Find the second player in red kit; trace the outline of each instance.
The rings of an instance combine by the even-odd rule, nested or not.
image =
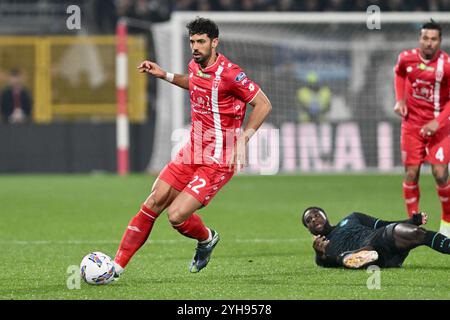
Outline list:
[[[441,225],[440,232],[450,237],[450,184],[448,180],[448,165],[450,158],[450,57],[440,49],[442,37],[440,25],[432,20],[422,26],[420,37],[420,47],[400,53],[395,69],[396,112],[403,117],[401,132],[401,144],[402,160],[405,167],[405,178],[403,184],[403,192],[407,209],[409,215],[419,212],[419,201],[420,195],[419,180],[421,165],[425,162],[430,163],[437,186],[437,190],[442,206]]]

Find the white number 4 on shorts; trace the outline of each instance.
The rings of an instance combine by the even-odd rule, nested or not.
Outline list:
[[[444,152],[443,147],[440,147],[437,151],[435,155],[435,158],[442,162],[444,159]]]

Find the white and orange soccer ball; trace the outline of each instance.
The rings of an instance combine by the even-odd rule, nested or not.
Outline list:
[[[114,277],[115,269],[113,260],[107,255],[101,252],[91,252],[84,257],[80,265],[80,269],[81,277],[89,284],[99,285],[103,284],[107,284],[113,281]]]

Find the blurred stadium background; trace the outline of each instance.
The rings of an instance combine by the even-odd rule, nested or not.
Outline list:
[[[404,0],[382,1],[348,0],[171,0],[21,0],[0,0],[0,217],[0,241],[5,263],[0,276],[0,299],[81,298],[243,299],[354,298],[449,298],[448,274],[446,258],[421,248],[408,262],[408,271],[395,270],[383,274],[383,290],[376,292],[366,288],[367,274],[322,270],[314,265],[309,235],[301,227],[297,214],[307,205],[320,205],[330,210],[334,223],[352,210],[362,210],[385,219],[402,219],[405,215],[401,190],[402,172],[399,147],[400,119],[394,115],[393,67],[400,51],[417,46],[420,25],[431,17],[443,24],[443,49],[449,51],[450,19],[450,0]],[[71,291],[66,288],[67,265],[76,265],[88,251],[101,250],[113,255],[128,220],[148,193],[154,178],[186,136],[190,121],[188,96],[180,89],[137,73],[136,67],[143,59],[152,59],[170,72],[184,73],[191,54],[184,24],[196,16],[212,17],[220,27],[220,51],[241,66],[252,79],[261,85],[273,104],[273,110],[267,122],[251,142],[248,175],[232,181],[206,210],[205,222],[218,226],[224,240],[209,268],[200,275],[202,282],[186,277],[185,265],[191,257],[193,243],[179,238],[167,224],[162,223],[152,235],[153,245],[144,247],[131,263],[126,279],[111,287]],[[129,127],[129,169],[133,174],[124,179],[117,177],[117,81],[117,46],[116,28],[119,21],[126,21],[128,30],[127,99]],[[422,181],[422,206],[431,212],[430,229],[437,229],[440,209],[431,176]],[[368,5],[377,5],[381,10],[381,29],[367,28]],[[73,15],[66,10],[76,4],[81,12],[80,29],[69,29],[66,21]],[[22,114],[11,116],[16,108],[23,108]],[[84,175],[100,172],[108,175]]]

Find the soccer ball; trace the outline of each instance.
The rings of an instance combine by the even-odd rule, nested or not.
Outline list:
[[[113,261],[109,256],[101,252],[91,252],[84,257],[80,265],[80,269],[81,277],[89,284],[93,284],[98,285],[103,284],[107,284],[113,281],[114,277],[115,269]]]

